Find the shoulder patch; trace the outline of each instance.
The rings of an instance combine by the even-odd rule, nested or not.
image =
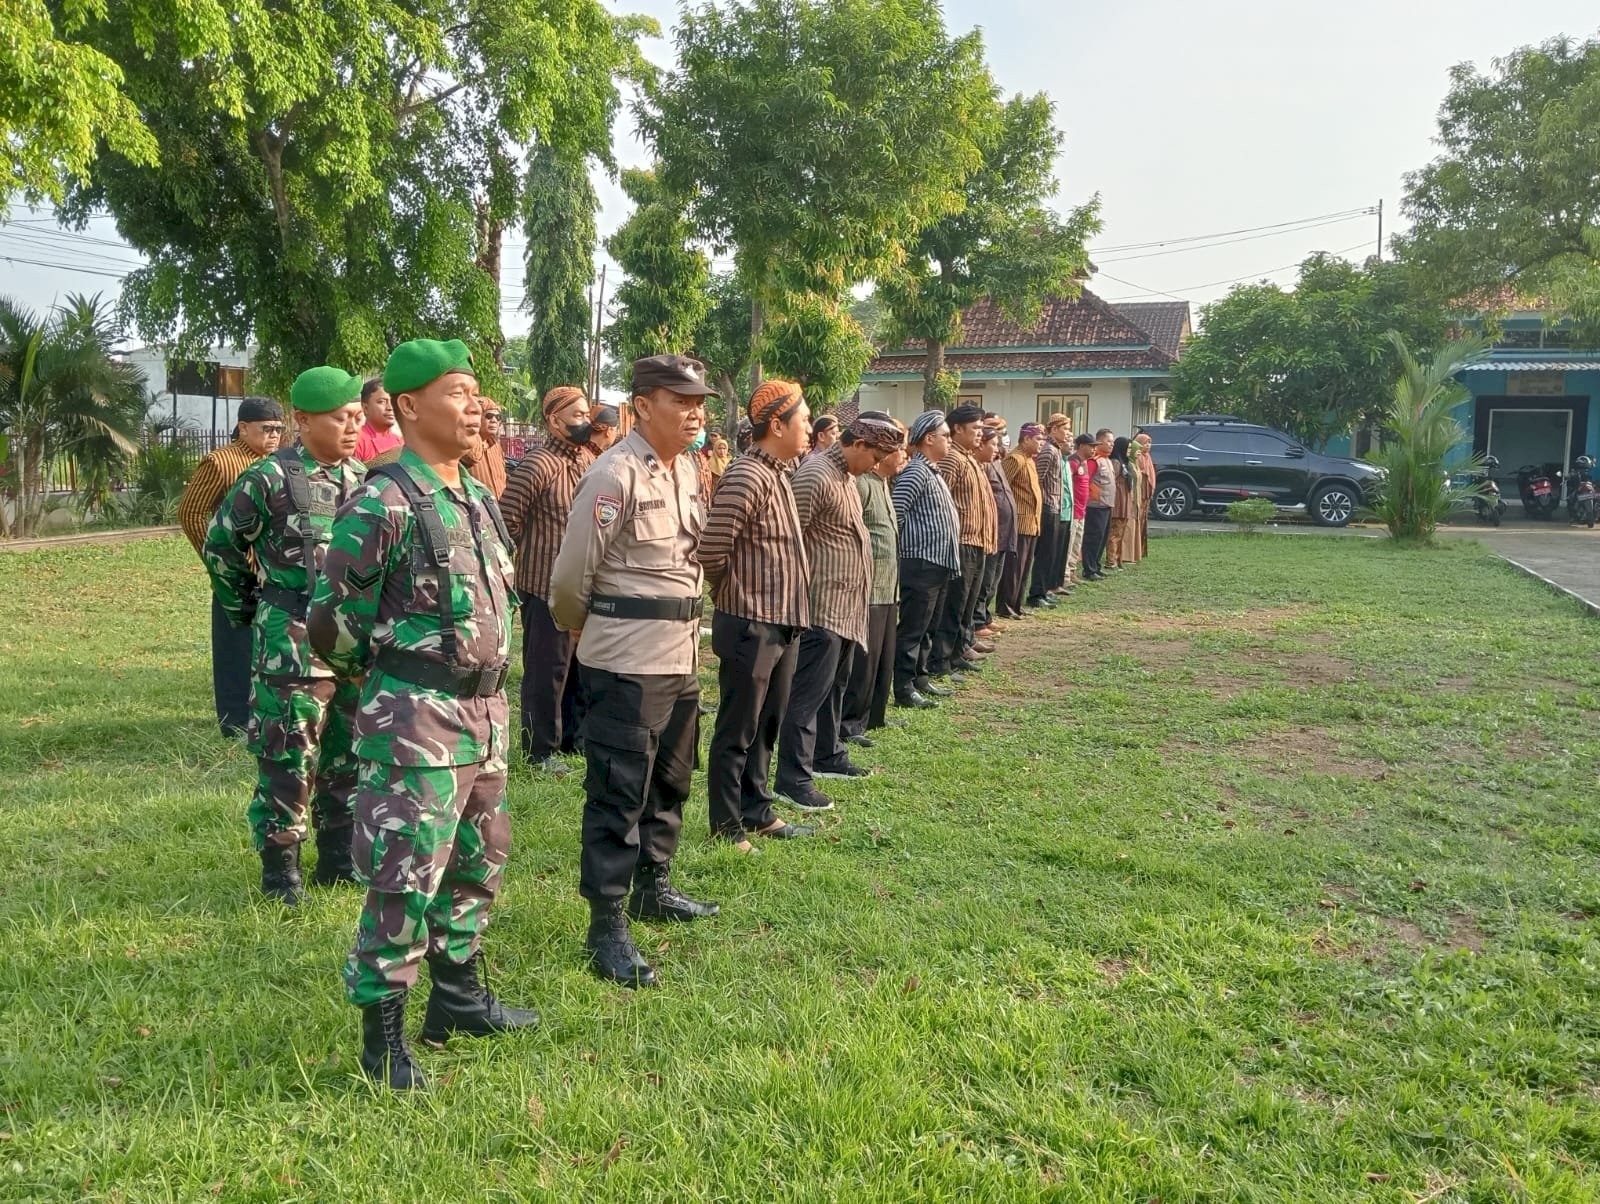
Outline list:
[[[346,576],[347,581],[359,592],[365,592],[376,584],[381,575],[381,569],[375,566],[367,570],[361,571],[352,569],[347,571]]]
[[[620,515],[622,508],[621,499],[605,494],[596,495],[594,506],[594,518],[596,526],[603,529],[610,526]]]

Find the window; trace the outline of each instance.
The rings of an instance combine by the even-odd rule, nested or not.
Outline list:
[[[1087,421],[1088,394],[1038,394],[1037,399],[1036,421],[1042,425],[1046,423],[1051,415],[1058,413],[1065,414],[1068,418],[1074,434],[1084,433]]]
[[[1244,450],[1251,455],[1256,456],[1287,457],[1288,445],[1281,439],[1273,435],[1250,432],[1243,436],[1245,443]]]
[[[955,405],[973,405],[979,407],[980,409],[984,408],[985,397],[981,394],[958,394],[955,400]]]
[[[1249,440],[1254,437],[1246,432],[1222,429],[1200,431],[1193,435],[1189,441],[1192,446],[1206,451],[1232,453],[1242,453],[1249,450]]]
[[[1152,391],[1143,399],[1135,398],[1134,411],[1134,426],[1141,427],[1166,422],[1171,395],[1163,391]]]

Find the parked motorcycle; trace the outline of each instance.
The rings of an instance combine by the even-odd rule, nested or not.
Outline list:
[[[1523,465],[1517,472],[1520,499],[1528,518],[1551,520],[1562,500],[1561,479],[1563,474],[1561,464],[1547,463],[1542,465]]]
[[[1493,473],[1500,466],[1497,457],[1489,456],[1482,460],[1478,471],[1465,474],[1458,479],[1459,483],[1473,490],[1470,496],[1475,513],[1479,521],[1495,527],[1499,527],[1506,511],[1500,488],[1494,478]]]
[[[1577,459],[1567,481],[1567,507],[1571,521],[1593,528],[1600,517],[1600,493],[1590,475],[1595,463],[1594,459],[1586,455]]]

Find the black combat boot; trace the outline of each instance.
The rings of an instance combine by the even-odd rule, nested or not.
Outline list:
[[[261,889],[266,896],[277,900],[289,907],[295,907],[301,902],[303,886],[299,863],[299,844],[267,845],[261,851],[262,872]]]
[[[686,921],[714,917],[720,909],[716,903],[694,900],[672,886],[670,879],[670,863],[642,863],[637,868],[634,881],[634,887],[628,902],[628,913],[635,919],[661,919]]]
[[[478,950],[462,965],[439,958],[427,959],[433,981],[420,1038],[429,1044],[443,1045],[452,1033],[474,1036],[487,1036],[538,1025],[540,1019],[538,1011],[504,1006],[487,987],[480,973],[482,954]]]
[[[630,987],[651,987],[657,984],[656,972],[643,958],[632,941],[628,921],[624,913],[623,902],[619,900],[591,900],[591,919],[586,942],[592,968],[598,977]]]
[[[363,1048],[360,1061],[363,1072],[376,1082],[385,1083],[393,1090],[426,1090],[428,1083],[420,1068],[415,1062],[405,1035],[405,1014],[407,995],[404,991],[362,1008]]]
[[[331,830],[317,829],[316,836],[318,859],[312,877],[312,884],[318,886],[331,886],[342,883],[355,883],[351,850],[352,827],[344,827]]]

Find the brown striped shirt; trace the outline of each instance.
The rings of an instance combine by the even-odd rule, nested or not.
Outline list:
[[[461,459],[461,464],[478,482],[482,484],[498,499],[502,497],[507,487],[507,471],[504,451],[498,441],[491,443],[480,438],[475,440],[472,450]]]
[[[863,647],[866,643],[868,602],[872,578],[872,547],[870,534],[865,525],[861,496],[845,464],[843,449],[837,445],[806,458],[795,472],[792,487],[810,566],[810,623]]]
[[[262,458],[240,440],[236,439],[204,457],[198,464],[185,489],[178,506],[178,521],[183,532],[198,553],[203,545],[208,528],[224,497],[247,467]]]
[[[794,468],[755,446],[729,464],[715,488],[697,553],[717,610],[752,621],[798,628],[809,627],[809,565],[790,481]]]
[[[595,457],[587,447],[577,448],[550,439],[530,452],[511,473],[501,500],[502,513],[515,550],[516,587],[522,594],[548,600],[551,571],[564,535],[579,480]]]
[[[970,452],[953,443],[939,466],[940,474],[946,482],[956,506],[959,519],[959,542],[963,545],[979,546],[990,556],[998,551],[998,517],[992,492],[982,468]]]

